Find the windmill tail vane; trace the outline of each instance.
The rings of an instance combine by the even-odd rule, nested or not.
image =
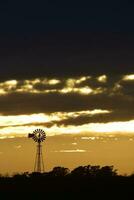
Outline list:
[[[34,134],[33,133],[29,133],[28,136],[28,138],[33,138],[34,136]]]

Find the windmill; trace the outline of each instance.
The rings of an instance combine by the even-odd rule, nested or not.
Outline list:
[[[34,133],[29,133],[28,136],[28,138],[32,138],[37,144],[36,158],[35,159],[34,172],[40,172],[38,173],[44,172],[44,165],[42,151],[42,147],[41,143],[46,139],[46,135],[44,131],[41,129],[36,129],[36,130],[32,132]]]

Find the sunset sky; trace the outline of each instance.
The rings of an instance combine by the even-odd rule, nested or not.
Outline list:
[[[26,171],[32,171],[33,168],[36,146],[33,141],[27,138],[28,133],[32,133],[35,129],[40,128],[46,132],[47,138],[43,146],[44,162],[46,171],[51,169],[55,166],[62,166],[73,168],[79,165],[93,164],[94,165],[113,165],[118,169],[120,173],[130,173],[134,172],[134,38],[132,22],[134,17],[133,14],[132,5],[117,2],[112,4],[104,2],[88,3],[75,3],[71,2],[65,3],[61,2],[47,1],[43,2],[39,1],[35,3],[30,1],[0,2],[0,18],[1,22],[0,39],[0,164],[0,173],[10,173]]]

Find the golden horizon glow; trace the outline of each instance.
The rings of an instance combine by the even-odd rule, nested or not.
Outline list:
[[[24,125],[20,126],[12,127],[14,126],[5,127],[0,129],[0,139],[2,139],[14,137],[27,137],[27,134],[33,131],[38,128],[44,129],[46,132],[48,136],[60,135],[65,134],[88,134],[86,135],[90,134],[98,136],[98,135],[102,135],[104,136],[113,134],[115,135],[117,134],[130,135],[128,134],[133,135],[134,133],[134,120],[130,120],[132,121],[121,122],[117,122],[101,123],[90,123],[82,125],[67,125],[69,126],[61,125],[54,125],[49,128],[46,127],[42,125],[22,126]]]

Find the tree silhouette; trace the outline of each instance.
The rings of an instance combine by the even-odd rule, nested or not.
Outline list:
[[[106,166],[101,168],[100,166],[94,166],[88,165],[86,166],[80,166],[76,168],[73,171],[72,169],[71,175],[75,176],[88,177],[95,177],[104,176],[102,177],[106,176],[104,177],[109,176],[116,176],[117,174],[117,170],[114,170],[113,166]]]
[[[117,170],[114,170],[114,166],[105,166],[101,168],[99,172],[99,176],[100,175],[103,177],[110,177],[118,175],[117,174]]]
[[[54,167],[52,171],[51,170],[50,175],[57,177],[62,177],[67,175],[71,172],[70,171],[68,168],[57,166],[58,167]]]
[[[76,176],[86,176],[88,173],[87,166],[80,166],[78,167],[73,170],[72,169],[71,175]]]

